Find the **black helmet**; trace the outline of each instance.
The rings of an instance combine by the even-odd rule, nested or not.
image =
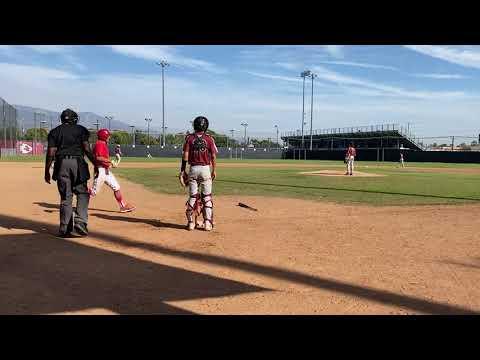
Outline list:
[[[196,132],[202,131],[204,132],[208,129],[209,123],[208,119],[207,118],[202,116],[199,116],[195,118],[193,122],[193,127]]]
[[[61,114],[61,122],[64,123],[76,124],[78,120],[78,114],[74,111],[70,109],[65,109]]]

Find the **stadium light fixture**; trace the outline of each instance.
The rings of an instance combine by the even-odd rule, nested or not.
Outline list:
[[[244,145],[246,148],[247,144],[246,142],[247,136],[246,138],[247,132],[248,123],[241,123],[241,126],[245,127],[244,128]]]
[[[304,146],[304,133],[305,105],[305,81],[306,77],[310,76],[311,72],[310,70],[306,70],[302,72],[300,76],[303,78],[303,83],[302,102],[302,119],[301,132],[302,140],[301,145],[302,143],[302,149]]]
[[[105,119],[109,120],[108,121],[108,129],[111,133],[111,121],[113,118],[113,116],[105,116]]]
[[[159,62],[156,62],[157,65],[162,67],[162,149],[164,145],[165,147],[165,119],[164,100],[164,71],[165,67],[169,66],[168,62],[164,60],[163,60]]]
[[[313,88],[314,80],[317,76],[316,74],[312,73],[310,75],[312,81],[311,84],[311,108],[310,135],[310,150],[314,149],[313,148],[313,135],[312,131],[313,125]]]
[[[145,120],[147,123],[147,140],[149,146],[150,144],[150,137],[149,132],[150,124],[152,120],[152,118],[145,118]]]

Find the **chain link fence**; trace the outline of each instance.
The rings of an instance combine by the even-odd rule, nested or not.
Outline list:
[[[13,106],[8,103],[2,98],[0,98],[0,137],[1,135],[0,144],[0,156],[7,156],[16,154],[16,142],[18,137],[17,116],[17,110]]]

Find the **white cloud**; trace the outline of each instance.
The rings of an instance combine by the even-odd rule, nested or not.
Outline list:
[[[455,64],[473,68],[480,69],[480,46],[447,46],[425,45],[405,45],[405,47],[414,51]]]
[[[47,67],[27,65],[23,65],[7,63],[0,63],[0,74],[7,78],[19,80],[20,82],[24,82],[24,80],[27,84],[30,80],[35,81],[43,81],[66,80],[75,80],[79,78],[75,74],[65,71]]]
[[[247,71],[245,72],[247,73],[254,76],[265,78],[276,80],[288,81],[293,82],[300,82],[304,81],[299,77],[299,78],[276,75],[262,73]]]
[[[458,74],[441,74],[433,73],[431,74],[412,74],[412,76],[417,77],[423,78],[440,79],[465,79],[470,77]]]
[[[381,65],[373,64],[362,63],[346,61],[319,61],[319,63],[327,64],[342,65],[349,66],[366,68],[383,69],[398,71],[398,68],[397,68],[390,66]]]
[[[344,56],[344,46],[340,45],[325,45],[323,46],[322,46],[326,52],[330,55],[335,58],[343,58]]]
[[[8,102],[59,111],[66,107],[81,111],[91,111],[100,114],[112,114],[116,119],[145,129],[145,116],[153,117],[152,128],[156,131],[160,128],[162,113],[161,99],[162,85],[160,74],[115,74],[83,77],[71,72],[50,68],[0,63],[0,83],[2,87],[2,96]],[[441,97],[436,93],[417,91],[414,97],[405,95],[407,90],[375,83],[365,80],[353,78],[317,67],[313,69],[332,85],[332,89],[344,89],[342,94],[333,94],[329,91],[322,91],[322,96],[315,94],[314,113],[314,129],[410,121],[425,124],[424,135],[443,133],[457,134],[460,130],[466,134],[477,127],[480,103],[477,99],[460,96],[452,98],[443,93]],[[190,126],[189,121],[199,114],[204,114],[210,118],[214,130],[227,131],[232,128],[240,129],[240,123],[246,120],[249,124],[249,134],[271,131],[274,137],[274,124],[278,124],[282,131],[298,129],[301,116],[301,88],[293,81],[285,80],[285,84],[298,88],[298,92],[285,93],[277,87],[252,86],[252,82],[240,86],[237,82],[225,80],[221,83],[203,82],[180,78],[173,74],[168,76],[165,89],[165,113],[168,130],[185,129]]]
[[[358,78],[347,76],[327,69],[321,66],[314,66],[312,69],[317,75],[319,79],[332,82],[342,86],[346,85],[347,86],[361,87],[380,91],[382,96],[392,96],[409,98],[426,99],[434,98],[453,99],[466,96],[466,94],[462,92],[421,91],[415,90],[409,90],[398,87],[386,85]]]
[[[171,46],[149,45],[114,45],[110,46],[113,51],[123,55],[147,60],[156,61],[165,60],[168,62],[178,66],[182,66],[199,70],[203,70],[214,73],[223,73],[226,71],[215,64],[205,61],[180,55],[175,47]]]

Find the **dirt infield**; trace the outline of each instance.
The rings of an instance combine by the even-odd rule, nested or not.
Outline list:
[[[0,204],[0,314],[7,314],[193,314],[449,314],[480,313],[480,289],[478,282],[480,268],[479,205],[399,207],[346,206],[319,202],[273,198],[229,196],[215,198],[216,229],[211,233],[184,230],[184,197],[152,193],[141,186],[119,179],[126,198],[138,206],[138,210],[129,214],[119,214],[111,191],[106,186],[90,206],[90,236],[82,239],[62,239],[55,237],[58,218],[58,197],[55,186],[44,184],[42,165],[1,163],[3,200]],[[240,201],[260,210],[255,212],[236,206]]]
[[[303,172],[298,173],[302,175],[317,176],[339,176],[344,177],[346,176],[345,171],[331,170],[319,170],[321,171]],[[386,176],[384,175],[377,174],[371,173],[366,173],[358,171],[354,171],[353,175],[351,176],[358,177],[373,177]]]

